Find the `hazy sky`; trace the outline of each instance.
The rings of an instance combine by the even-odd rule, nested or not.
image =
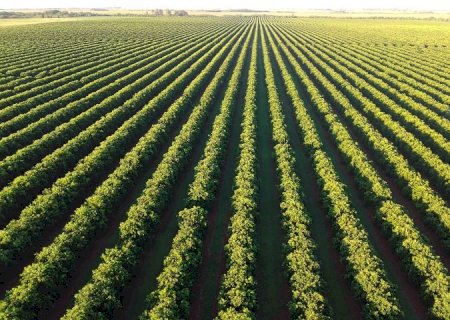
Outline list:
[[[365,9],[379,9],[377,8],[392,9],[435,10],[450,10],[450,0],[341,0],[234,0],[151,0],[147,1],[137,0],[67,0],[63,1],[51,0],[0,0],[0,9],[37,8],[82,8],[105,7],[142,8],[156,8],[187,9],[236,9],[240,8],[259,9]]]

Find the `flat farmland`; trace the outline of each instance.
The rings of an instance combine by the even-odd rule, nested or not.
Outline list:
[[[322,18],[232,15],[224,17],[112,17],[4,24],[0,31],[0,319],[450,319],[450,23],[436,20]]]

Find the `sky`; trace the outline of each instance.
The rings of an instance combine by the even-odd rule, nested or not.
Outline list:
[[[399,9],[422,10],[450,10],[450,0],[340,0],[308,0],[304,1],[298,0],[192,0],[151,0],[147,1],[139,0],[67,0],[63,1],[59,0],[0,0],[0,9],[54,8],[90,8],[119,7],[133,9],[169,8],[174,9],[233,9],[278,10],[288,9],[290,10],[299,9],[331,9],[338,10],[345,9],[349,10],[368,9]]]

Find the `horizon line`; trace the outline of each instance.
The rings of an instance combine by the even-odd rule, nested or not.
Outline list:
[[[376,8],[301,8],[288,8],[266,9],[238,8],[206,8],[202,9],[194,8],[183,8],[157,7],[142,7],[138,8],[134,7],[105,7],[101,6],[89,7],[76,7],[72,6],[70,7],[40,7],[18,8],[0,8],[0,10],[34,10],[57,9],[75,9],[79,10],[81,9],[92,10],[96,9],[111,10],[116,10],[120,9],[127,10],[148,10],[163,9],[176,10],[199,11],[228,11],[243,12],[247,11],[260,12],[291,12],[314,11],[331,11],[338,12],[345,11],[349,12],[366,11],[389,11],[424,12],[434,12],[438,11],[443,12],[450,12],[450,9],[440,9],[432,8],[428,9],[424,8],[423,9],[405,8],[382,8],[384,7]]]

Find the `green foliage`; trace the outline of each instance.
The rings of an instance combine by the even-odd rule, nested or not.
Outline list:
[[[219,310],[218,319],[253,319],[256,305],[256,284],[254,274],[254,266],[256,259],[256,247],[254,239],[255,233],[255,218],[257,210],[256,199],[257,195],[256,158],[256,126],[255,115],[256,107],[255,103],[256,95],[256,63],[258,36],[258,31],[256,27],[252,43],[248,78],[247,82],[243,118],[241,125],[242,131],[240,137],[240,152],[238,166],[236,170],[235,185],[232,201],[233,213],[229,228],[230,235],[225,248],[227,256],[227,268],[222,281],[219,298]]]
[[[119,227],[119,238],[112,248],[106,249],[87,284],[76,294],[74,305],[65,313],[64,319],[110,319],[122,305],[121,294],[159,222],[160,215],[173,198],[173,190],[186,167],[212,108],[220,107],[188,191],[185,207],[178,214],[178,230],[141,319],[186,319],[189,315],[192,289],[202,257],[203,238],[210,207],[216,199],[236,108],[243,108],[238,163],[234,179],[231,217],[225,250],[226,264],[218,299],[218,319],[256,319],[259,299],[256,292],[258,188],[256,96],[259,85],[267,88],[273,149],[280,199],[280,214],[284,233],[285,265],[291,293],[290,316],[295,319],[332,319],[326,300],[314,241],[310,233],[310,216],[303,203],[303,187],[291,143],[284,117],[285,108],[293,108],[302,143],[308,153],[333,229],[336,244],[355,296],[360,299],[367,319],[396,319],[404,317],[395,292],[352,204],[336,161],[350,169],[359,191],[411,280],[421,291],[431,319],[449,319],[450,310],[450,277],[442,258],[436,254],[435,247],[450,248],[450,210],[447,199],[450,195],[450,67],[443,62],[448,60],[449,26],[435,23],[386,21],[379,25],[370,20],[303,19],[267,17],[190,18],[157,17],[87,21],[1,30],[0,51],[0,243],[0,263],[4,269],[20,267],[20,261],[42,245],[45,234],[67,218],[68,222],[47,247],[42,248],[21,274],[18,283],[0,300],[0,319],[37,319],[56,301],[101,230],[110,224],[114,213],[152,165],[153,175]],[[395,178],[400,190],[442,239],[442,243],[428,242],[405,209],[394,201],[399,198],[384,178],[385,173]],[[288,104],[282,107],[280,95],[285,90]],[[257,72],[264,73],[264,83],[257,84]],[[323,143],[324,138],[333,149],[329,154]],[[377,167],[370,161],[367,151],[374,155]],[[165,154],[159,154],[169,141],[170,146]],[[330,132],[322,138],[321,126]],[[400,271],[394,268],[394,281]]]
[[[361,149],[357,145],[324,98],[320,94],[319,90],[311,81],[294,57],[288,50],[283,50],[296,73],[305,86],[312,100],[322,115],[340,151],[354,172],[359,186],[368,200],[377,207],[377,218],[389,236],[393,244],[402,257],[406,269],[415,281],[420,283],[424,293],[432,302],[430,312],[435,318],[444,319],[448,313],[449,285],[449,275],[439,258],[433,253],[431,248],[422,237],[412,221],[401,206],[392,202],[392,195],[385,181],[382,180]],[[377,135],[375,130],[370,132],[378,138],[373,140],[380,144],[387,141]],[[289,45],[299,57],[303,57],[299,51],[286,40],[287,45]],[[299,110],[298,119],[304,120],[307,114]],[[292,41],[290,37],[280,32],[276,32],[283,40],[287,38]],[[404,161],[400,161],[397,165],[405,170],[407,165]],[[367,279],[371,279],[370,274],[366,274]],[[312,72],[313,75],[319,77],[318,73]],[[428,195],[433,198],[433,192]],[[390,148],[392,154],[394,149]],[[282,48],[287,48],[282,44]],[[313,71],[313,66],[309,65]],[[428,268],[429,272],[424,270]]]
[[[84,131],[80,135],[53,154],[44,159],[43,165],[39,164],[25,175],[20,177],[15,183],[0,191],[1,209],[6,211],[10,204],[16,205],[17,201],[14,192],[18,193],[22,198],[27,190],[23,185],[39,187],[45,180],[50,178],[49,173],[55,173],[55,168],[60,170],[69,165],[70,161],[64,158],[77,159],[77,152],[82,148],[95,145],[95,137],[106,135],[109,131],[101,127],[105,125],[112,126],[111,122],[120,127],[109,136],[86,157],[70,172],[55,182],[51,188],[46,190],[33,201],[31,205],[24,209],[19,218],[11,222],[5,229],[0,231],[0,252],[5,263],[11,260],[15,253],[27,245],[60,215],[75,201],[84,195],[83,191],[93,182],[101,178],[100,172],[107,169],[115,163],[115,159],[123,156],[129,145],[135,143],[139,136],[143,135],[158,115],[165,104],[173,101],[175,95],[183,90],[185,85],[192,81],[215,51],[210,51],[205,55],[174,81],[164,88],[173,77],[172,73],[167,73],[147,87],[132,99],[128,100],[122,107],[115,110],[102,119],[89,130]],[[130,154],[127,159],[136,165],[132,170],[125,170],[129,176],[127,180],[120,181],[129,188],[132,184],[132,179],[136,179],[143,163],[148,163],[152,155],[156,154],[156,147],[161,145],[168,133],[168,129],[176,123],[178,115],[188,107],[188,102],[198,89],[193,84],[190,90],[178,100],[173,110],[160,119],[158,125],[151,129],[151,134],[147,137],[152,143],[140,151],[142,155],[138,158],[133,158]],[[193,54],[185,61],[172,70],[175,75],[201,55]],[[155,94],[155,90],[164,89],[145,105],[146,99]],[[120,126],[121,121],[125,120],[127,116],[132,116]],[[211,49],[212,44],[199,51]],[[117,198],[113,201],[119,202],[121,198]],[[122,197],[125,190],[120,190]],[[141,110],[136,110],[144,104]]]
[[[44,273],[45,281],[32,283],[30,271],[22,273],[19,285],[7,292],[0,310],[0,314],[12,318],[23,312],[30,314],[24,319],[31,318],[40,309],[53,301],[57,286],[63,284],[80,251],[86,247],[98,229],[104,226],[108,217],[130,188],[140,172],[149,162],[157,151],[163,140],[170,132],[169,127],[175,124],[193,96],[198,93],[209,79],[209,75],[214,72],[222,58],[226,57],[231,38],[237,37],[239,33],[228,35],[218,42],[183,75],[171,85],[164,90],[146,106],[150,111],[185,81],[189,84],[182,96],[175,102],[140,140],[137,144],[122,160],[116,169],[73,215],[71,220],[51,245],[39,253],[35,261],[26,269]],[[166,160],[160,164],[160,168],[149,181],[148,190],[129,213],[129,218],[120,227],[122,243],[120,247],[124,254],[131,254],[135,263],[141,244],[158,220],[158,213],[168,199],[169,189],[162,188],[164,184],[169,186],[174,184],[174,175],[183,168],[176,162],[178,157],[173,154],[179,153],[182,161],[187,161],[193,138],[200,133],[198,123],[206,116],[210,95],[216,91],[210,89],[200,103],[201,107],[195,109],[190,121],[166,155]],[[28,298],[26,296],[42,291],[43,286],[48,295],[41,295],[39,299],[31,299],[23,303],[18,297]],[[51,251],[54,257],[53,261],[47,261],[47,251]],[[83,291],[79,295],[82,302],[95,302],[83,297]],[[203,71],[193,80],[188,82],[199,69]],[[136,117],[135,121],[146,122],[145,117]],[[87,314],[96,307],[86,306]],[[100,303],[102,298],[110,299],[106,296],[102,296],[95,300]],[[219,50],[223,43],[228,43],[228,45]],[[86,289],[86,296],[90,294],[90,289]],[[74,313],[69,313],[68,317],[74,316]],[[140,215],[145,212],[145,219]],[[25,289],[28,293],[23,295]],[[116,282],[112,281],[111,286]]]
[[[207,210],[210,200],[214,198],[223,158],[226,151],[227,140],[231,123],[232,115],[239,86],[245,57],[252,32],[249,32],[241,51],[221,105],[221,111],[214,121],[212,131],[199,164],[195,168],[195,177],[189,188],[189,194],[187,208],[179,212],[179,230],[173,242],[172,248],[164,264],[164,268],[158,279],[158,289],[151,293],[149,297],[149,309],[140,317],[144,319],[187,318],[190,305],[190,292],[195,276],[195,271],[200,263],[202,239],[202,232],[205,226],[203,222],[207,214]],[[184,239],[184,235],[189,235],[189,245],[179,245],[180,239]]]
[[[380,318],[397,319],[401,313],[393,286],[388,281],[380,259],[375,254],[367,235],[350,203],[345,188],[335,170],[332,161],[324,151],[315,127],[296,89],[291,75],[284,64],[280,54],[274,43],[271,35],[273,31],[267,33],[284,80],[295,111],[300,131],[304,138],[304,142],[308,149],[313,162],[317,179],[322,189],[323,200],[328,209],[329,214],[332,219],[337,235],[338,247],[344,259],[352,285],[357,295],[365,301],[365,310],[367,317],[376,319]],[[282,51],[288,54],[286,47],[275,34],[276,39],[280,45]],[[306,76],[301,73],[301,79],[305,81]],[[288,55],[290,61],[294,60],[292,56]]]
[[[125,132],[121,127],[124,122],[144,108],[146,101],[154,96],[172,81],[183,69],[192,60],[182,63],[172,70],[169,69],[193,53],[192,49],[182,54],[176,51],[176,58],[162,64],[167,58],[163,56],[147,66],[157,68],[151,72],[146,68],[139,69],[122,78],[120,82],[114,82],[109,87],[103,88],[101,92],[94,92],[94,96],[100,103],[94,107],[89,107],[93,100],[76,101],[75,108],[61,109],[50,116],[54,123],[45,118],[38,122],[47,125],[54,125],[80,111],[79,107],[90,108],[85,112],[77,116],[50,133],[46,134],[32,144],[0,162],[0,177],[4,185],[16,175],[21,173],[38,161],[39,163],[14,180],[0,192],[0,211],[5,212],[11,217],[58,177],[61,172],[65,172],[73,167],[85,156],[97,152],[92,150],[105,139],[109,136],[121,134],[121,139],[127,144],[131,144],[138,135],[128,128]],[[109,153],[108,158],[102,162],[96,157],[83,161],[92,163],[90,173],[86,172],[79,189],[83,189],[95,180],[96,176],[91,173],[99,173],[102,168],[108,168],[113,163],[114,159],[122,156],[126,148],[114,148],[108,145],[105,151]],[[30,129],[26,128],[32,136],[26,136],[27,141],[34,136],[46,132],[35,123]],[[16,144],[24,137],[22,130],[19,137],[15,135],[0,142],[12,147],[7,141],[13,140]],[[155,117],[155,109],[145,116],[151,119]],[[45,154],[63,144],[63,146],[42,159]],[[193,54],[192,59],[199,57],[205,50],[198,50],[198,54]],[[117,91],[121,83],[134,82]],[[142,127],[136,126],[134,130],[146,130]],[[150,58],[142,62],[147,63],[153,59]],[[116,138],[117,145],[121,140]],[[111,95],[103,100],[99,97],[105,97]],[[129,131],[128,135],[122,134]]]
[[[176,180],[186,165],[192,153],[193,146],[200,133],[223,78],[232,66],[233,59],[245,34],[245,28],[241,28],[233,37],[229,38],[225,45],[202,72],[188,87],[189,91],[198,91],[203,86],[208,74],[213,73],[221,61],[222,63],[202,94],[199,102],[163,157],[141,195],[127,213],[127,219],[120,224],[119,244],[112,249],[128,257],[124,260],[116,262],[104,258],[101,264],[94,272],[91,281],[76,294],[74,307],[67,311],[63,319],[77,319],[81,316],[87,319],[99,314],[107,319],[120,304],[108,302],[112,300],[119,301],[119,294],[130,275],[131,268],[137,263],[144,243],[150,236],[159,219],[159,215],[170,199]],[[191,264],[195,265],[199,258],[199,254],[194,252],[200,244],[199,236],[204,225],[205,210],[197,207],[192,210],[180,214],[181,233],[176,240],[176,245],[166,261],[169,265],[167,271],[169,276],[177,268],[182,270],[191,268]],[[176,311],[166,309],[167,296],[163,293],[158,297],[154,296],[153,299],[160,298],[161,309],[156,310],[152,317],[167,316]],[[176,301],[181,300],[179,304],[173,307],[181,313],[186,313],[186,291],[182,290],[176,298],[173,292],[168,295]],[[166,283],[167,275],[163,274],[159,279],[161,284],[175,284],[171,281]],[[122,276],[118,280],[111,269],[119,268]],[[187,285],[193,278],[188,276],[179,278]],[[186,259],[180,260],[180,252]],[[162,291],[174,289],[170,286]]]
[[[161,319],[174,319],[187,318],[189,309],[190,289],[195,278],[194,273],[201,259],[201,250],[203,230],[206,226],[205,218],[208,211],[195,205],[194,207],[180,211],[178,214],[179,218],[179,229],[173,241],[172,248],[168,255],[164,261],[164,269],[157,278],[158,284],[158,290],[152,292],[149,298],[151,308],[140,318]]]
[[[281,209],[283,216],[283,224],[287,234],[287,263],[293,299],[290,306],[294,318],[311,319],[329,319],[329,314],[325,297],[323,293],[322,283],[320,275],[319,265],[314,253],[315,245],[309,232],[310,220],[301,198],[301,182],[295,171],[295,159],[290,145],[280,101],[276,87],[271,59],[266,41],[266,27],[264,26],[262,41],[262,46],[264,62],[265,79],[268,90],[271,120],[273,128],[272,132],[278,173],[280,178],[281,204]],[[272,38],[269,38],[269,42],[273,46]]]

